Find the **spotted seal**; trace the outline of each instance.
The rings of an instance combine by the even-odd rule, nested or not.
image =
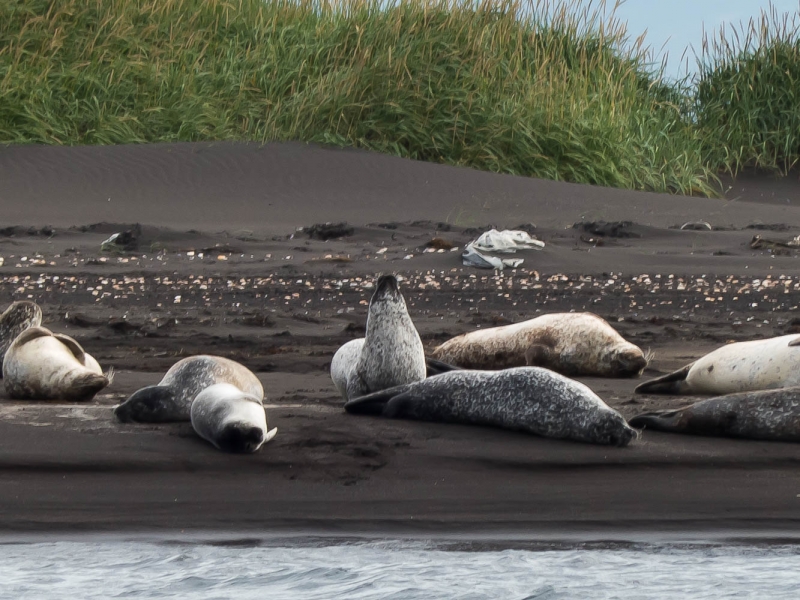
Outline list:
[[[426,358],[420,337],[408,313],[405,301],[399,290],[399,285],[395,276],[387,275],[379,278],[369,305],[365,338],[348,342],[336,354],[331,364],[331,375],[335,385],[345,400],[354,398],[395,386],[423,380],[426,376]]]
[[[521,366],[541,366],[569,376],[625,377],[639,375],[648,362],[640,348],[628,342],[603,319],[591,313],[557,313],[545,315],[519,323],[474,331],[455,337],[435,348],[432,354],[434,358],[467,369],[500,369]]]
[[[114,413],[121,422],[154,422],[191,421],[191,403],[201,391],[215,384],[227,382],[245,393],[263,400],[264,393],[262,385],[256,376],[248,369],[235,361],[218,356],[206,355],[198,355],[185,358],[174,364],[157,385],[145,387],[135,392],[123,403],[114,408]]]
[[[732,343],[717,349],[677,371],[641,384],[634,389],[639,393],[664,394],[702,394],[717,395],[789,387],[800,385],[800,333],[765,339]]]
[[[3,374],[5,389],[11,398],[36,400],[57,399],[80,401],[91,399],[95,394],[108,385],[113,377],[112,371],[104,375],[98,363],[91,355],[87,354],[78,342],[69,336],[54,333],[43,327],[30,327],[16,337],[7,351],[3,363]]]
[[[260,397],[244,393],[238,388],[228,383],[219,383],[206,388],[198,394],[192,403],[190,412],[192,426],[198,435],[223,451],[239,453],[253,453],[277,434],[277,428],[268,431],[265,411]]]
[[[794,442],[800,442],[800,386],[775,390],[754,391],[725,395],[700,401],[680,409],[650,412],[639,415],[628,421],[632,427],[686,434]]]
[[[389,389],[351,400],[344,406],[347,411],[354,414],[368,414],[428,421],[485,425],[526,432],[546,437],[572,440],[605,445],[626,446],[637,434],[619,413],[608,406],[586,386],[549,370],[537,367],[517,367],[499,371],[484,371],[464,370],[445,373],[431,377],[423,381]]]
[[[27,301],[15,301],[0,316],[0,363],[1,365],[6,352],[16,337],[28,328],[41,326],[42,320],[42,313],[41,309],[35,302]]]

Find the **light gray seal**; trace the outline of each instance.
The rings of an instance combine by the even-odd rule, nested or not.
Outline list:
[[[206,388],[219,383],[229,383],[245,393],[257,397],[260,401],[264,395],[263,388],[259,380],[249,369],[230,359],[209,355],[199,355],[182,359],[170,368],[158,385],[144,387],[135,392],[123,403],[114,408],[114,413],[121,422],[158,422],[191,421],[191,405],[196,396]]]
[[[337,352],[331,364],[331,376],[337,388],[345,400],[392,387],[423,380],[426,376],[426,360],[421,339],[408,313],[405,301],[400,291],[397,279],[388,274],[379,278],[369,305],[365,338],[361,340],[351,340]]]
[[[546,314],[523,322],[473,331],[453,338],[434,349],[433,358],[467,369],[501,369],[520,366],[541,366],[569,376],[629,377],[639,375],[648,362],[641,349],[627,341],[602,318],[591,312]]]
[[[349,401],[344,408],[351,413],[440,422],[485,425],[520,431],[557,439],[567,439],[604,445],[625,446],[637,435],[621,415],[606,404],[587,386],[546,369],[535,367],[518,367],[495,372],[464,370],[445,373],[431,377],[421,382],[389,389]]]
[[[685,434],[793,442],[800,442],[800,386],[785,389],[757,391],[731,394],[703,400],[683,408],[645,413],[630,419],[632,427]]]
[[[770,338],[729,344],[715,350],[677,371],[641,384],[634,389],[637,393],[667,394],[725,394],[800,386],[800,333]]]
[[[15,301],[0,316],[0,365],[1,365],[6,352],[16,337],[24,331],[30,328],[41,326],[42,320],[42,313],[41,309],[35,302],[27,301]]]
[[[77,341],[70,337],[62,334],[56,334],[43,327],[31,327],[19,334],[8,349],[3,362],[4,387],[11,398],[35,400],[60,399],[75,401],[89,400],[98,392],[109,384],[113,378],[112,371],[105,375],[95,359],[85,351]]]
[[[253,453],[277,434],[277,428],[268,431],[265,411],[260,398],[243,392],[233,385],[226,383],[219,383],[206,388],[197,395],[191,406],[191,422],[196,433],[219,449],[227,452],[242,453]]]

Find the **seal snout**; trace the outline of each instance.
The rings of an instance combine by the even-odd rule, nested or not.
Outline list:
[[[632,352],[619,353],[612,362],[616,376],[635,376],[641,374],[648,363],[647,358],[640,352]]]
[[[379,297],[381,296],[399,293],[399,284],[397,278],[392,275],[385,275],[378,278],[375,295]]]
[[[221,450],[233,453],[253,453],[261,446],[264,441],[264,433],[262,429],[258,427],[239,423],[228,425],[218,439],[218,445]]]

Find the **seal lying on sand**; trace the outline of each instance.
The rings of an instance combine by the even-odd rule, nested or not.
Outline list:
[[[658,394],[723,394],[800,386],[800,333],[761,340],[732,343],[717,349],[679,370],[656,379],[641,384],[635,388],[635,392]]]
[[[621,415],[607,405],[585,385],[543,368],[533,367],[518,367],[497,372],[460,370],[437,375],[420,382],[388,389],[349,401],[344,407],[348,412],[429,421],[485,425],[526,432],[550,438],[567,439],[605,445],[625,446],[637,435]]]
[[[468,369],[499,369],[521,366],[541,366],[569,376],[580,376],[626,377],[638,375],[648,363],[641,349],[622,338],[605,320],[591,313],[553,313],[519,323],[474,331],[456,337],[437,347],[432,353],[436,359]]]
[[[636,416],[629,422],[633,427],[687,434],[795,442],[800,442],[800,387],[739,393],[707,399],[677,410],[657,411]]]
[[[3,363],[3,372],[5,388],[10,397],[16,399],[59,399],[79,401],[91,399],[94,395],[110,383],[113,375],[106,376],[95,359],[84,351],[78,342],[69,336],[54,333],[44,327],[31,327],[16,337],[6,353]]]
[[[6,352],[16,337],[27,329],[40,326],[42,321],[42,312],[39,306],[35,302],[27,301],[18,301],[11,304],[0,316],[0,363],[1,365]]]
[[[198,435],[211,443],[220,450],[239,453],[254,453],[265,443],[273,438],[277,432],[276,427],[268,432],[265,411],[260,398],[243,392],[233,385],[226,383],[218,383],[205,389],[198,394],[191,405],[191,423]]]
[[[408,313],[404,299],[399,290],[397,278],[391,275],[380,277],[369,304],[365,339],[348,341],[336,354],[331,364],[331,377],[345,400],[361,396],[391,387],[423,380],[426,376],[426,360],[421,339]]]
[[[244,366],[236,362],[222,357],[207,355],[199,355],[182,359],[170,368],[158,385],[145,387],[135,392],[123,403],[114,408],[114,413],[121,422],[156,422],[187,421],[191,419],[191,405],[196,396],[206,388],[219,383],[229,383],[243,392],[262,400],[264,395],[263,388],[257,377]]]
[[[331,377],[337,390],[345,401],[347,400],[347,381],[355,367],[360,357],[365,342],[365,338],[357,338],[346,343],[336,352],[331,363],[330,369]],[[425,357],[426,369],[426,376],[431,376],[455,370],[460,370],[460,368],[434,359],[430,357]]]

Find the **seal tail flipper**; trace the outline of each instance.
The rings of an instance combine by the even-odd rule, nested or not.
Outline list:
[[[124,402],[114,407],[113,411],[118,420],[123,423],[140,422],[140,423],[182,421],[189,420],[189,418],[175,412],[175,397],[170,387],[154,385],[137,390]]]
[[[788,346],[791,347],[800,346],[800,337],[797,338],[789,342]]]
[[[345,404],[345,408],[346,412],[353,414],[369,415],[378,416],[382,415],[387,404],[396,396],[405,392],[410,386],[409,385],[398,386],[352,399]]]
[[[451,371],[458,370],[462,370],[460,367],[441,361],[431,357],[426,357],[427,377],[429,377]]]
[[[686,388],[685,380],[690,370],[694,363],[693,363],[679,370],[669,374],[643,383],[637,386],[634,391],[638,393],[669,394],[681,394]]]
[[[645,413],[634,417],[628,421],[630,426],[639,429],[643,429],[647,428],[659,431],[665,431],[670,432],[679,430],[678,425],[682,413],[682,409],[676,410],[668,410]]]

